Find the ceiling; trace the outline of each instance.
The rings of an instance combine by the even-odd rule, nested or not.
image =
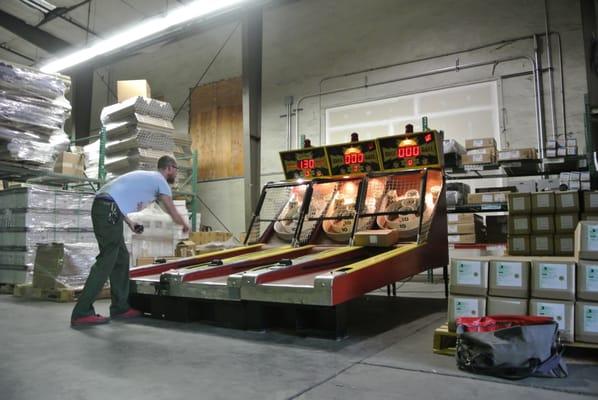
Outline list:
[[[47,51],[44,39],[37,46],[5,28],[4,22],[7,18],[16,17],[35,29],[40,30],[38,37],[44,37],[47,33],[67,43],[70,48],[74,49],[82,47],[100,38],[104,38],[129,26],[148,18],[162,14],[189,1],[185,0],[50,0],[1,0],[0,5],[0,41],[0,59],[27,65],[33,65],[52,57],[53,53]],[[50,13],[45,13],[36,7],[46,10],[56,7]],[[53,14],[61,14],[57,17],[52,18]]]

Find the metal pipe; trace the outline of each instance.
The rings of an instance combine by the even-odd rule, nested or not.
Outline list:
[[[558,55],[560,71],[559,72],[561,80],[561,95],[562,111],[563,129],[563,133],[567,133],[566,113],[565,98],[564,74],[563,65],[562,48],[561,37],[560,32],[551,32],[550,35],[556,35],[557,39],[558,47]]]
[[[554,84],[551,43],[549,25],[549,21],[548,0],[544,0],[545,16],[545,35],[547,56],[548,66],[549,88],[550,100],[550,105],[552,128],[552,139],[556,141],[556,115],[554,93],[555,89]]]
[[[538,70],[535,60],[529,56],[515,56],[506,58],[489,61],[479,62],[467,64],[461,64],[455,63],[455,66],[436,69],[403,77],[362,85],[351,86],[332,90],[324,92],[320,92],[303,96],[298,99],[296,103],[296,111],[300,108],[301,102],[307,99],[320,96],[340,93],[363,88],[372,87],[423,77],[449,72],[453,72],[490,65],[496,66],[501,63],[519,60],[526,60],[531,63],[535,85],[538,79]],[[540,128],[538,116],[538,92],[536,87],[534,88],[536,109],[536,118],[538,138],[540,138]],[[299,136],[299,128],[300,116],[297,111],[295,122],[295,131],[298,138]],[[539,143],[539,147],[543,148],[543,144]],[[296,147],[299,148],[299,142]]]
[[[542,80],[539,74],[538,70],[541,60],[539,50],[539,43],[538,36],[534,34],[534,52],[535,68],[537,72],[534,77],[535,78],[536,106],[536,115],[538,126],[537,132],[537,136],[538,142],[540,159],[544,159],[544,143],[545,139],[544,124],[544,116],[542,92]]]
[[[288,96],[286,97],[285,98],[285,103],[287,111],[287,150],[291,150],[292,148],[292,112],[293,96]]]

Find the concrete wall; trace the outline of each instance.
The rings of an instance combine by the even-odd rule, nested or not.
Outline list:
[[[295,100],[302,96],[319,92],[319,81],[324,77],[371,67],[432,56],[544,31],[544,2],[539,0],[463,0],[457,1],[421,0],[416,3],[408,0],[302,0],[272,7],[264,11],[262,154],[263,182],[281,178],[278,151],[286,148],[286,120],[279,116],[285,113],[284,96],[294,96]],[[320,144],[322,116],[326,107],[496,78],[502,89],[502,145],[511,147],[536,146],[532,75],[500,79],[505,76],[531,70],[528,61],[522,60],[498,65],[492,75],[492,66],[449,73],[335,95],[304,101],[300,113],[300,134],[306,134],[314,144]],[[122,61],[98,72],[109,77],[112,86],[117,79],[148,79],[155,94],[163,96],[178,108],[209,61],[234,26],[229,24]],[[586,91],[580,11],[578,1],[548,0],[551,30],[561,33],[563,47],[567,127],[578,139],[582,154],[585,148],[583,137],[583,95]],[[533,54],[532,40],[525,40],[370,73],[367,77],[369,83],[454,65],[458,56],[460,64]],[[230,229],[236,232],[243,231],[243,187],[241,179],[200,184],[200,195]],[[241,75],[240,31],[238,29],[206,78],[207,82]],[[326,90],[363,83],[364,74],[326,81],[321,89]],[[96,80],[93,106],[97,116],[109,97],[103,84]],[[563,120],[561,116],[559,65],[555,65],[556,91],[557,133],[563,133]],[[545,75],[545,119],[547,135],[552,132],[547,79]],[[187,110],[174,122],[178,130],[187,131]],[[201,220],[219,230],[220,226],[203,211]],[[556,45],[553,52],[556,63]]]

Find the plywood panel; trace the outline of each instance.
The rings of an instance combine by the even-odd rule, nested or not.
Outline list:
[[[205,180],[243,176],[243,142],[242,107],[242,83],[241,78],[234,78],[198,87],[192,91],[190,103],[189,132],[192,139],[192,148],[198,151],[199,159],[199,180]]]

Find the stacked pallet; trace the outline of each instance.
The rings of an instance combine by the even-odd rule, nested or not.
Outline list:
[[[24,162],[51,168],[57,153],[66,150],[69,144],[69,139],[63,130],[65,121],[70,117],[71,106],[64,96],[70,87],[70,80],[67,76],[43,73],[32,68],[6,62],[0,60],[0,160]]]
[[[172,122],[174,111],[169,103],[142,97],[134,97],[123,102],[106,107],[102,110],[101,119],[107,135],[106,152],[106,169],[113,177],[135,170],[155,170],[159,158],[165,155],[174,156],[175,144],[172,137],[174,130]]]

